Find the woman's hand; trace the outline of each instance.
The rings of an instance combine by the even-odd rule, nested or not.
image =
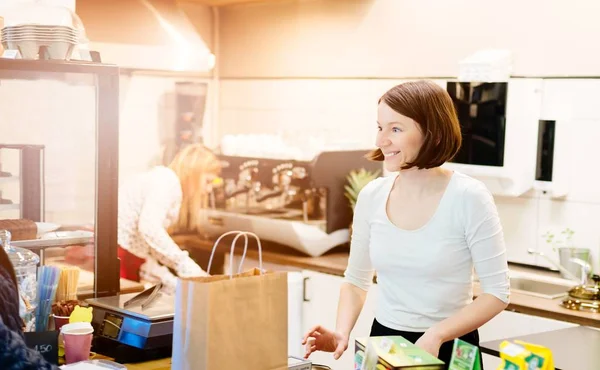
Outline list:
[[[305,345],[306,351],[304,358],[308,358],[310,354],[316,351],[334,352],[334,359],[339,359],[348,346],[348,337],[344,336],[341,334],[327,329],[319,325],[317,325],[306,333],[301,344]]]
[[[177,264],[176,271],[178,276],[183,278],[204,277],[208,275],[195,261],[188,256],[187,257],[187,251],[185,257]]]
[[[432,355],[438,358],[440,348],[443,343],[442,339],[436,332],[433,328],[429,328],[414,344],[423,349]]]

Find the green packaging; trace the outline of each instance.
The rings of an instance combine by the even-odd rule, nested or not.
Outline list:
[[[355,370],[396,370],[400,369],[423,370],[433,370],[444,369],[444,362],[433,356],[427,352],[404,338],[400,336],[387,336],[383,337],[358,338],[355,342]]]
[[[451,360],[450,359],[449,370],[481,370],[482,366],[480,360],[479,352],[479,348],[476,346],[464,341],[457,338],[454,341]]]

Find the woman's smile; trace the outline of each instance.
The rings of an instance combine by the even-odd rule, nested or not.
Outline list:
[[[383,152],[385,158],[388,158],[393,157],[400,153],[400,151],[391,151],[389,152]]]

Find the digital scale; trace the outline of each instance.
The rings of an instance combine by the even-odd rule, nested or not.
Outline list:
[[[92,324],[95,330],[95,336],[142,350],[166,349],[171,350],[172,344],[175,301],[175,296],[159,293],[160,286],[155,286],[140,293],[133,293],[107,297],[89,299],[85,301],[93,308],[93,315]]]

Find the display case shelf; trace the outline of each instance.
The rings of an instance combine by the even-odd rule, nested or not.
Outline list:
[[[59,247],[63,247],[75,245],[79,245],[94,244],[94,238],[86,236],[80,236],[78,237],[66,237],[62,238],[42,239],[31,240],[13,241],[10,245],[27,249],[33,249],[37,250],[41,249]]]
[[[18,176],[10,176],[6,177],[0,177],[0,184],[12,182],[16,182],[20,181],[20,177]]]
[[[0,204],[0,211],[15,210],[20,210],[20,204]]]
[[[71,80],[67,75],[75,75],[80,76],[72,81],[85,82],[95,85],[94,76],[119,76],[119,69],[117,66],[98,63],[50,60],[49,61],[16,59],[0,58],[0,79],[46,79]],[[22,72],[23,75],[15,76],[15,72]],[[86,75],[92,78],[85,78]]]
[[[24,218],[39,222],[44,221],[44,211],[45,211],[43,194],[44,164],[44,145],[16,144],[6,144],[2,143],[0,146],[0,153],[4,150],[16,150],[19,154],[19,170],[20,176],[0,177],[8,181],[17,179],[19,184],[20,193],[19,198],[21,203],[13,203],[6,209],[19,209],[19,218]],[[14,202],[14,198],[10,201]]]
[[[11,81],[34,81],[43,80],[60,81],[69,86],[93,86],[93,102],[96,111],[94,128],[95,160],[93,167],[95,178],[94,216],[95,230],[93,239],[88,238],[84,241],[93,243],[95,256],[94,293],[96,297],[116,295],[119,291],[119,261],[117,254],[118,149],[119,93],[119,70],[117,66],[99,63],[79,62],[27,60],[0,58],[0,89],[3,85],[15,86]],[[43,244],[54,241],[44,239]],[[22,114],[30,115],[25,109]],[[49,89],[48,93],[51,97],[53,92]]]

